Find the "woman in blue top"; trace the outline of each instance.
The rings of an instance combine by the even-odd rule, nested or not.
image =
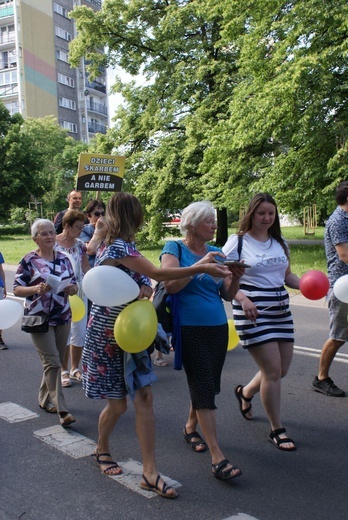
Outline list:
[[[240,469],[232,466],[222,453],[217,440],[215,409],[215,397],[220,391],[220,381],[228,344],[228,327],[226,314],[221,297],[230,302],[239,289],[239,277],[244,273],[244,268],[232,267],[230,277],[223,279],[205,275],[190,276],[180,280],[165,282],[166,290],[172,294],[178,293],[177,300],[181,335],[182,359],[187,378],[191,400],[189,415],[184,428],[184,437],[196,453],[206,451],[206,441],[212,457],[212,470],[215,477],[225,480],[241,475]],[[185,237],[179,244],[181,248],[181,256],[178,251],[177,242],[168,241],[164,247],[161,256],[162,268],[196,265],[212,255],[221,256],[221,250],[206,243],[213,240],[216,229],[215,210],[208,201],[191,203],[182,213],[180,228]],[[205,442],[196,430],[198,423],[204,435]]]

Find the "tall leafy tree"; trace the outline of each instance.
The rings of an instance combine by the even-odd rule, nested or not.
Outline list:
[[[252,192],[266,189],[274,194],[284,211],[301,214],[302,207],[316,203],[323,218],[330,211],[331,197],[327,195],[340,180],[347,178],[348,83],[347,56],[348,47],[347,28],[348,4],[342,0],[326,3],[315,0],[307,0],[288,2],[273,0],[266,2],[248,0],[243,2],[232,1],[221,5],[217,2],[215,8],[223,18],[224,31],[222,35],[222,44],[229,45],[233,41],[240,51],[238,62],[238,85],[231,100],[229,117],[212,129],[209,146],[205,153],[205,168],[208,173],[213,164],[220,173],[221,182],[225,187],[224,193],[232,193],[236,196],[225,201],[229,207],[234,199],[243,200]],[[228,164],[233,164],[233,175],[224,175]],[[243,184],[250,186],[243,194]]]
[[[76,8],[72,14],[77,23],[78,35],[70,46],[70,57],[72,65],[77,65],[83,56],[90,63],[89,70],[90,74],[97,76],[101,66],[120,67],[132,75],[142,73],[147,81],[146,85],[125,84],[119,79],[112,88],[123,95],[126,104],[114,115],[115,127],[110,133],[116,150],[127,154],[127,174],[124,181],[126,189],[133,191],[142,201],[147,214],[150,234],[153,238],[159,238],[162,234],[161,224],[168,211],[176,212],[193,200],[209,197],[220,209],[219,217],[225,216],[219,188],[209,192],[203,184],[201,167],[211,128],[225,117],[235,82],[235,49],[231,46],[223,47],[216,45],[220,38],[222,16],[220,12],[212,13],[210,0],[195,2],[187,0],[166,1],[148,0],[106,0],[98,13],[84,6]],[[226,237],[228,221],[224,217],[224,226],[219,227],[221,243]],[[105,56],[99,52],[102,45],[107,49]]]
[[[38,202],[42,204],[44,216],[50,215],[66,205],[66,193],[74,187],[76,178],[79,153],[87,150],[87,145],[76,141],[67,135],[66,130],[60,128],[55,119],[50,116],[43,118],[29,118],[25,120],[18,114],[11,116],[6,108],[0,102],[0,165],[1,169],[0,184],[0,189],[2,196],[2,204],[0,210],[0,216],[8,217],[9,211],[14,208],[23,208],[23,215],[30,202]]]

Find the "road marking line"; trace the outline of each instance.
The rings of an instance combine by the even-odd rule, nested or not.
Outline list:
[[[123,474],[119,475],[111,476],[113,475],[106,475],[109,477],[128,488],[147,498],[154,498],[158,495],[153,492],[144,490],[140,488],[140,482],[142,474],[142,464],[132,459],[127,460],[129,461],[117,463],[122,467]],[[166,476],[161,473],[161,476],[169,486],[171,486],[174,488],[178,488],[182,486],[179,482]]]
[[[321,352],[321,350],[310,348],[298,346],[294,345],[294,353],[305,356],[312,357],[320,358]],[[348,363],[348,354],[341,353],[337,352],[334,361],[339,362]]]
[[[247,514],[241,513],[238,514],[238,515],[226,518],[223,520],[257,520],[256,518],[251,516]]]
[[[35,436],[47,444],[76,459],[88,456],[92,454],[96,446],[95,442],[81,435],[75,431],[65,429],[60,425],[57,425],[39,430],[33,432]]]
[[[38,418],[40,415],[19,405],[11,402],[6,402],[4,403],[0,403],[0,417],[10,423],[15,423],[31,419]]]
[[[96,443],[73,430],[64,429],[59,425],[58,425],[35,431],[33,435],[52,447],[61,451],[65,454],[76,459],[82,458],[90,455],[95,451]],[[154,498],[158,494],[140,489],[140,482],[142,474],[142,464],[134,460],[130,459],[128,461],[118,462],[123,471],[122,475],[104,475],[121,484],[129,489],[138,493],[146,498]],[[168,485],[176,488],[181,487],[181,484],[175,480],[161,474]]]

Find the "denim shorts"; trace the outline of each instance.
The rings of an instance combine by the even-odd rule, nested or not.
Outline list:
[[[334,294],[331,288],[328,294],[328,306],[330,319],[329,332],[329,338],[339,341],[348,342],[348,304],[338,300]]]

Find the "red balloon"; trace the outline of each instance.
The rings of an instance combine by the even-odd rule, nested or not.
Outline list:
[[[303,275],[300,280],[299,286],[302,293],[306,298],[313,300],[318,300],[326,295],[330,287],[328,278],[323,272],[316,270],[310,270]]]

